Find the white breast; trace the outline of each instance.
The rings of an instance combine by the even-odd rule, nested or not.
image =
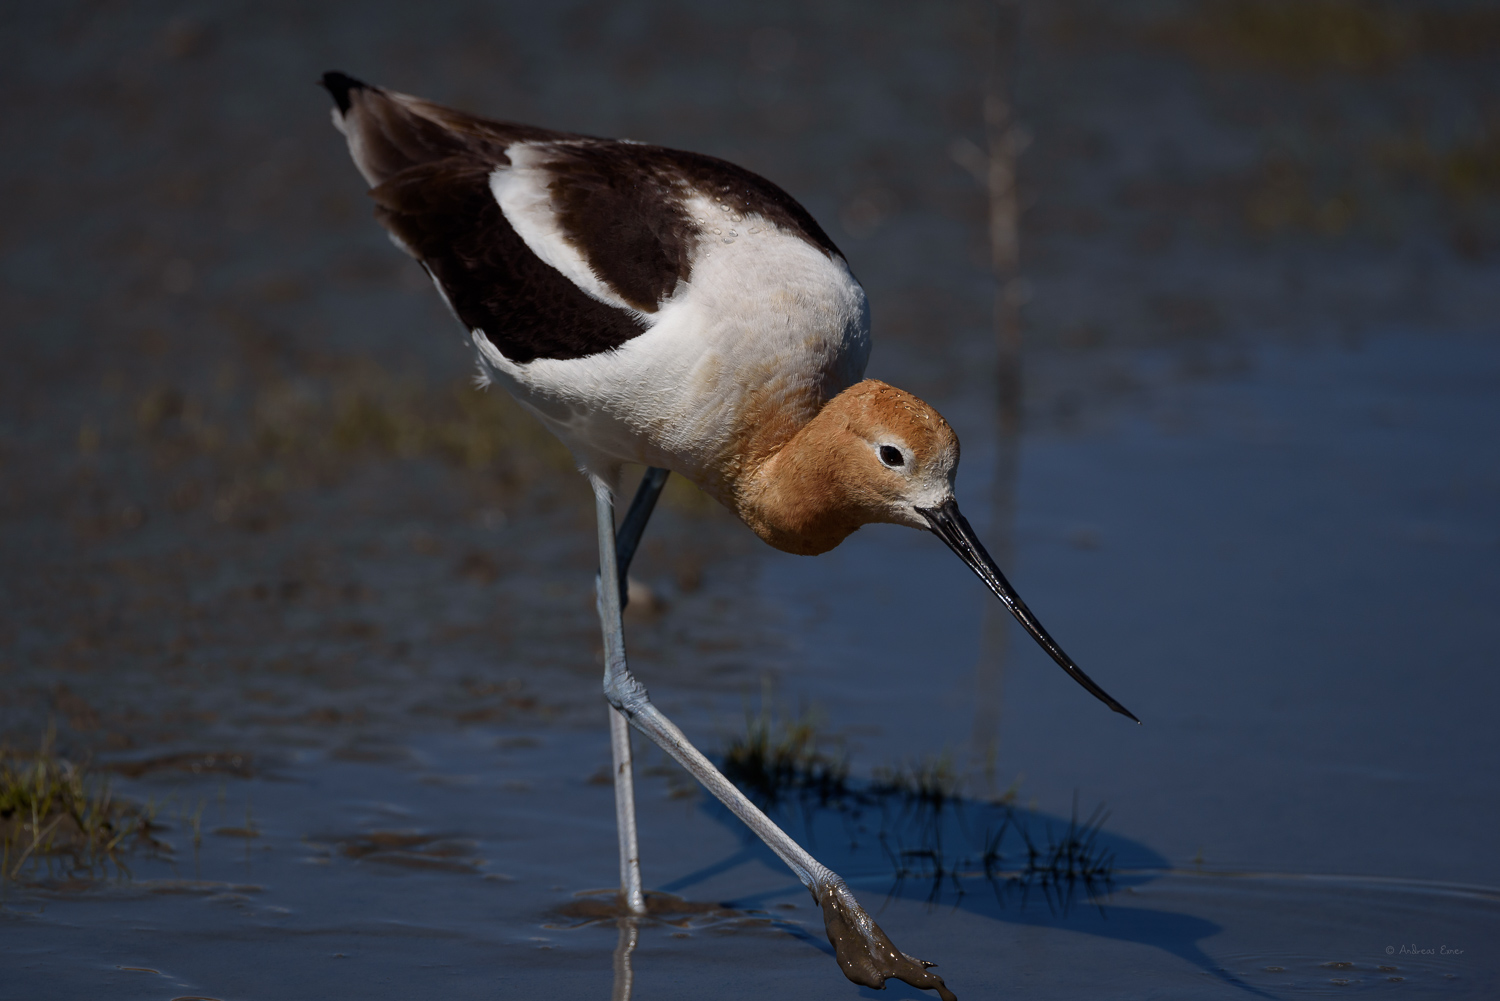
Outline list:
[[[869,317],[865,295],[842,259],[829,256],[797,236],[782,232],[754,214],[735,220],[709,199],[693,198],[688,208],[702,223],[703,234],[694,253],[691,276],[657,312],[649,329],[614,350],[580,359],[540,359],[519,365],[504,357],[481,330],[472,332],[483,366],[560,437],[589,471],[611,477],[622,461],[667,467],[701,484],[738,435],[752,394],[757,402],[807,407],[862,379],[869,352]],[[564,239],[537,214],[546,204],[496,185],[497,199],[510,219],[512,206],[531,215],[515,228],[538,255],[569,277],[587,265],[573,248],[548,245]],[[605,297],[573,278],[596,298]]]

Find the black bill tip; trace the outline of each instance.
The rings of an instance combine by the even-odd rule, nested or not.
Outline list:
[[[1083,672],[1051,637],[1014,590],[980,542],[954,500],[950,498],[938,507],[917,510],[929,524],[932,531],[985,583],[1040,646],[1078,683],[1115,712],[1123,715],[1139,724],[1140,720]]]

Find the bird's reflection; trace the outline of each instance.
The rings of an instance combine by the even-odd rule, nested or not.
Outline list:
[[[639,926],[636,918],[622,917],[617,920],[619,935],[613,958],[613,966],[614,974],[611,1001],[630,1001],[633,987],[633,972],[632,959],[639,940]]]

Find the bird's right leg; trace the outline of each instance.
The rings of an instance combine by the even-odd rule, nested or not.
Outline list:
[[[648,467],[645,472],[629,509],[616,534],[617,574],[619,585],[621,610],[628,606],[628,594],[627,573],[643,532],[671,472],[665,468]]]
[[[599,587],[598,594],[605,653],[604,693],[617,714],[672,756],[769,846],[794,872],[823,911],[827,933],[843,972],[853,983],[880,989],[890,977],[919,988],[936,990],[944,1001],[957,1001],[939,976],[929,971],[931,965],[902,953],[861,907],[842,878],[817,861],[744,796],[651,701],[646,690],[630,671],[626,660],[618,588]],[[619,579],[611,492],[604,480],[590,477],[595,491],[602,581]]]
[[[618,621],[619,613],[628,601],[627,572],[643,532],[669,474],[669,470],[653,467],[647,469],[618,534],[614,532],[612,500],[597,500],[599,519],[608,518],[613,543],[608,548],[615,556],[615,568],[609,571],[601,564],[599,608],[607,650],[610,642],[609,621]],[[628,722],[611,706],[609,713],[621,875],[621,893],[626,909],[633,915],[646,914],[646,908],[640,874],[638,841],[633,791],[632,757]],[[602,584],[606,580],[618,581],[614,592],[617,604],[613,614],[607,611]],[[604,536],[601,524],[601,545]]]
[[[647,913],[641,879],[633,786],[633,769],[628,722],[617,706],[612,706],[609,715],[622,900],[630,915],[643,915]],[[595,495],[600,557],[600,570],[596,590],[597,607],[603,636],[607,686],[610,663],[624,660],[623,629],[621,614],[625,585],[617,554],[612,491],[601,478],[590,476]],[[645,525],[642,517],[636,536]]]

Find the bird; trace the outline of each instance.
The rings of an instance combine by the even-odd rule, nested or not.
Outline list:
[[[656,706],[627,663],[622,618],[625,572],[668,475],[678,474],[730,509],[754,534],[779,551],[810,556],[830,551],[864,524],[891,523],[932,532],[960,558],[1067,674],[1116,712],[1137,719],[1076,666],[1020,599],[958,508],[954,492],[960,441],[946,419],[918,397],[864,374],[871,348],[869,302],[843,254],[807,210],[774,183],[722,159],[631,140],[611,140],[485,118],[329,71],[319,81],[333,99],[332,117],[374,202],[374,214],[396,245],[420,264],[473,345],[482,383],[503,387],[569,448],[594,493],[600,564],[596,601],[604,648],[603,692],[609,706],[623,910],[644,915],[628,729],[635,728],[680,763],[775,852],[813,895],[841,971],[854,983],[880,990],[891,977],[950,1001],[956,997],[928,962],[903,953],[860,905],[844,880],[810,855],[743,795]],[[614,503],[626,465],[647,467],[634,500],[617,530]]]

